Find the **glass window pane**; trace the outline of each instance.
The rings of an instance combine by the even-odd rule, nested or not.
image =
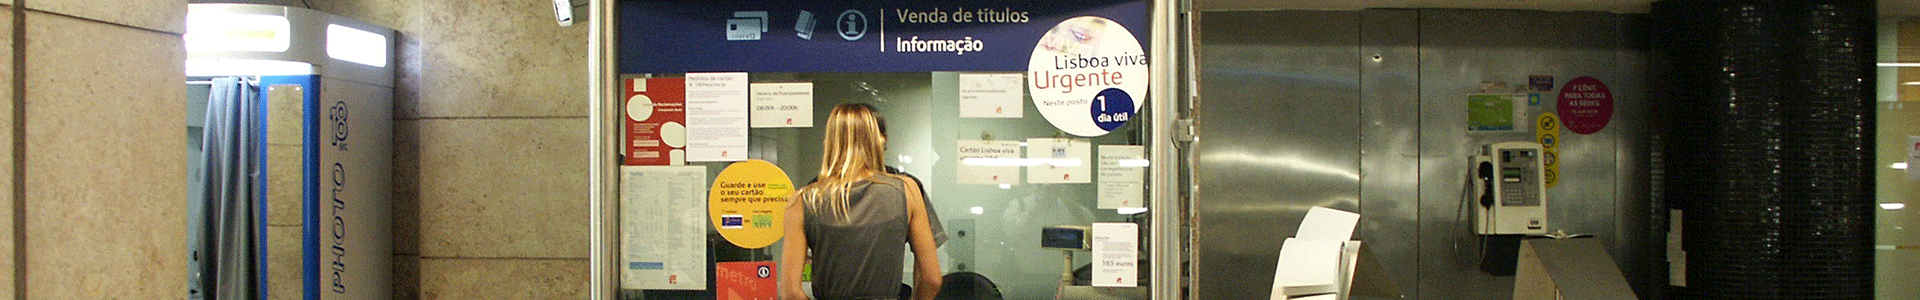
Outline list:
[[[1018,106],[998,108],[1020,110],[1014,118],[962,118],[962,77],[978,78],[971,73],[935,72],[923,73],[749,73],[751,83],[811,83],[813,91],[813,126],[801,128],[754,128],[749,131],[749,158],[766,160],[781,168],[797,187],[806,185],[819,171],[824,125],[833,106],[844,103],[872,104],[884,119],[887,142],[885,164],[921,180],[947,239],[939,251],[943,273],[975,272],[994,282],[1006,299],[1048,299],[1060,293],[1099,292],[1127,299],[1147,299],[1147,289],[1089,289],[1091,251],[1046,248],[1041,245],[1042,228],[1058,226],[1090,227],[1094,222],[1128,222],[1137,224],[1139,285],[1146,286],[1149,221],[1144,209],[1101,208],[1101,181],[1115,178],[1101,178],[1102,150],[1109,152],[1108,171],[1134,177],[1132,185],[1119,184],[1138,193],[1110,193],[1106,196],[1132,199],[1121,206],[1146,207],[1145,150],[1101,146],[1140,146],[1148,134],[1146,116],[1137,114],[1102,137],[1081,137],[1063,133],[1047,121],[1024,96],[1019,96]],[[709,262],[772,261],[779,252],[780,243],[761,249],[743,249],[727,242],[709,226]],[[961,147],[995,140],[1017,152],[1003,160],[962,160]],[[621,299],[695,298],[712,297],[713,291],[645,291],[622,289]],[[688,163],[705,167],[708,183],[731,163]],[[1079,288],[1061,288],[1062,281],[1070,277]],[[1020,73],[994,73],[1017,80],[1023,80]],[[654,77],[681,77],[685,74],[650,74]],[[911,276],[911,264],[903,264],[903,273]],[[1012,175],[1008,178],[990,178],[995,175]],[[622,235],[636,228],[622,228]],[[1015,87],[1018,95],[1026,89]]]
[[[1879,205],[1876,216],[1876,299],[1920,299],[1920,286],[1911,285],[1911,279],[1920,273],[1920,243],[1920,207],[1908,208],[1920,198],[1920,170],[1909,169],[1908,163],[1915,163],[1913,156],[1920,155],[1920,20],[1911,4],[1903,4],[1909,7],[1883,5],[1879,34],[1879,91],[1877,109],[1876,193]]]

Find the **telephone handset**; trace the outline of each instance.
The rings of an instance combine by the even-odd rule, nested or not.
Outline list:
[[[1483,149],[1483,154],[1472,158],[1476,169],[1474,180],[1479,204],[1475,208],[1475,233],[1487,235],[1526,234],[1545,234],[1547,225],[1546,200],[1543,171],[1543,148],[1540,144],[1531,142],[1503,142],[1486,145]]]
[[[1493,165],[1490,161],[1478,160],[1478,176],[1481,180],[1483,189],[1479,198],[1480,206],[1485,207],[1491,207],[1496,203],[1496,199],[1494,195],[1494,188],[1492,183],[1493,177]]]

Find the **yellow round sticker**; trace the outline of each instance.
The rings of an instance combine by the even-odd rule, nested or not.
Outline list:
[[[782,237],[784,216],[788,196],[794,189],[788,176],[777,166],[766,161],[756,159],[734,163],[721,172],[715,180],[710,190],[708,211],[713,225],[726,240],[742,248],[755,249],[768,246]]]
[[[1551,131],[1556,133],[1559,132],[1559,124],[1560,122],[1554,113],[1542,113],[1538,118],[1536,124],[1538,130],[1545,131]]]
[[[1543,174],[1546,183],[1557,183],[1558,176],[1558,172],[1557,168],[1551,168],[1544,171]]]
[[[1540,143],[1545,150],[1550,151],[1556,151],[1559,143],[1559,136],[1560,130],[1558,118],[1554,113],[1540,113],[1535,124],[1536,141]]]

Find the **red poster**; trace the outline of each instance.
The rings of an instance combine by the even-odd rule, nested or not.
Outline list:
[[[676,165],[684,161],[686,137],[685,114],[685,86],[683,78],[633,78],[624,81],[625,117],[623,129],[626,138],[625,155],[625,165]]]
[[[1562,87],[1556,107],[1564,128],[1579,134],[1591,134],[1605,128],[1609,123],[1614,110],[1613,97],[1605,84],[1596,78],[1581,76],[1570,81]]]
[[[774,262],[768,261],[759,262],[717,262],[715,268],[716,300],[771,300],[776,298],[776,289],[777,283],[774,271]]]

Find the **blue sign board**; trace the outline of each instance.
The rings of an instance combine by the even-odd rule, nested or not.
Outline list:
[[[1027,71],[1034,48],[1048,31],[1068,19],[1081,16],[1101,16],[1129,29],[1137,41],[1148,42],[1150,1],[894,1],[872,0],[844,1],[636,1],[619,1],[618,64],[621,73],[752,72],[917,72],[940,71]]]

